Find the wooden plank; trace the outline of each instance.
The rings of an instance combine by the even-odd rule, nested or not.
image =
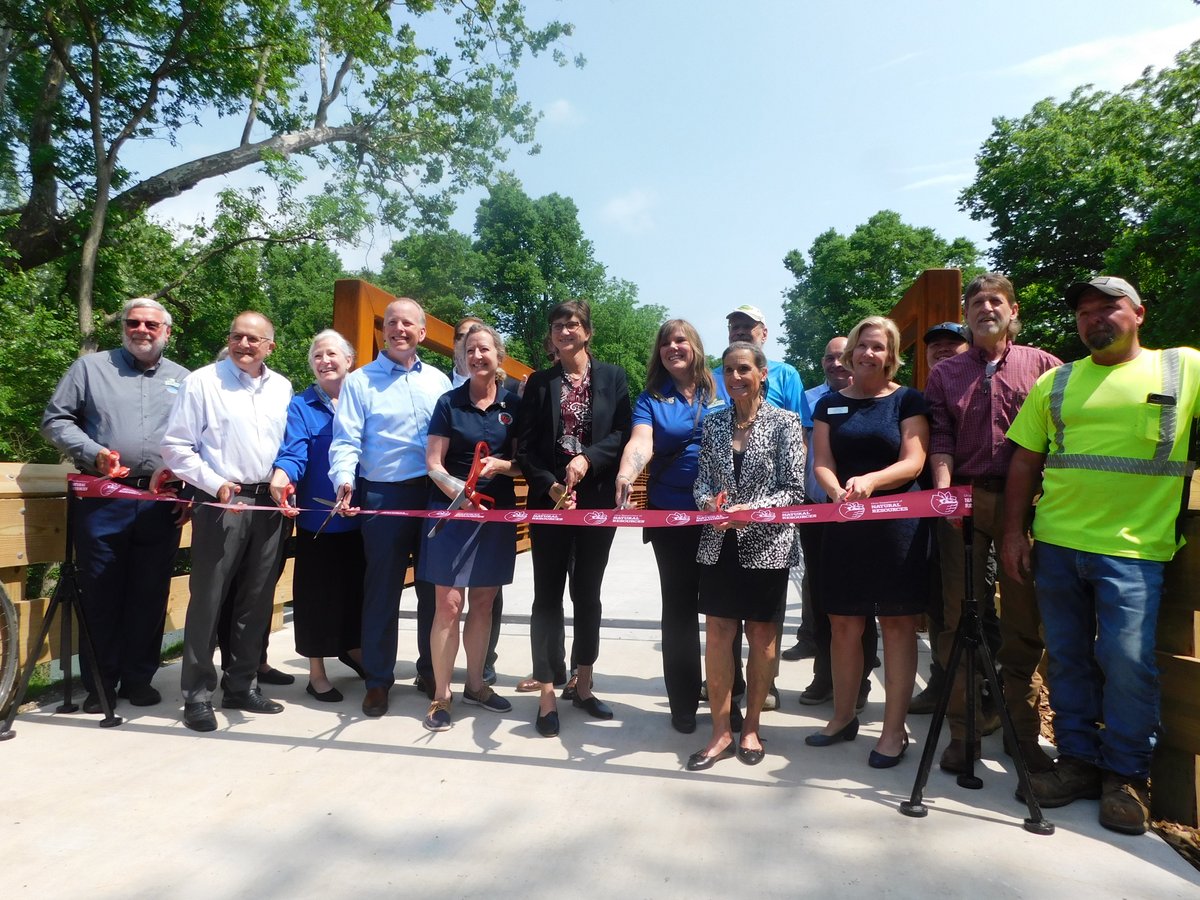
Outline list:
[[[1189,752],[1160,744],[1155,749],[1151,767],[1151,778],[1152,782],[1151,801],[1152,817],[1182,824],[1194,828],[1200,825],[1200,757]]]
[[[57,496],[63,497],[66,493],[66,476],[76,470],[71,466],[63,464],[0,463],[0,497]]]
[[[65,498],[32,497],[22,498],[0,499],[0,567],[26,566],[35,563],[62,561],[65,551]]]
[[[1162,694],[1162,732],[1160,743],[1176,749],[1200,755],[1200,659],[1159,652],[1157,656]]]
[[[25,596],[26,572],[25,567],[0,567],[0,585],[13,603],[24,600]]]
[[[14,603],[18,619],[18,656],[21,667],[31,654],[36,654],[38,664],[44,663],[58,657],[61,637],[61,620],[56,618],[46,643],[39,648],[35,648],[35,642],[42,627],[49,604],[49,598],[38,598]],[[77,623],[73,623],[72,630],[73,645],[72,653],[78,653],[78,632]]]

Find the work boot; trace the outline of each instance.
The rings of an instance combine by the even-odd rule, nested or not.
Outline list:
[[[1099,807],[1099,822],[1104,828],[1124,834],[1139,835],[1147,831],[1149,819],[1149,794],[1147,781],[1119,775],[1111,772],[1104,772],[1102,778],[1102,790]]]
[[[1020,753],[1030,774],[1043,774],[1051,771],[1054,766],[1053,760],[1035,738],[1031,740],[1018,740],[1017,746]],[[1015,757],[1006,735],[1004,741],[1004,750],[1008,756]]]
[[[1101,796],[1101,772],[1094,764],[1071,756],[1060,756],[1049,771],[1030,775],[1030,785],[1039,804],[1047,809],[1065,806],[1078,799],[1095,799]],[[1018,788],[1017,799],[1025,801]]]
[[[966,755],[967,745],[964,739],[952,738],[944,751],[939,763],[940,768],[944,771],[954,774],[964,774],[968,771]],[[979,760],[981,753],[981,744],[977,741],[974,746],[973,759]]]
[[[931,678],[926,687],[910,700],[908,710],[909,714],[918,715],[932,714],[943,693],[944,681]]]

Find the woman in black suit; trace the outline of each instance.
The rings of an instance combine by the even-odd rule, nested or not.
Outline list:
[[[518,460],[528,485],[528,508],[612,509],[617,467],[631,428],[631,407],[624,370],[593,359],[589,347],[592,332],[589,305],[584,299],[558,303],[549,314],[550,338],[559,360],[554,366],[529,375],[518,418]],[[531,525],[534,596],[531,614],[533,677],[542,685],[536,729],[546,737],[557,735],[560,727],[553,685],[566,681],[563,601],[569,562],[573,558],[574,653],[578,676],[573,704],[597,718],[612,719],[612,710],[592,693],[592,669],[598,653],[601,618],[601,584],[614,534],[611,528],[587,526]]]

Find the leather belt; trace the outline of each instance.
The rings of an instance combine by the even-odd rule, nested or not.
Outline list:
[[[257,498],[270,496],[269,482],[260,482],[258,483],[235,483],[239,489],[238,496],[243,497],[252,497]]]
[[[138,489],[149,489],[152,476],[134,476],[130,477],[113,478],[112,480],[124,485]]]
[[[1006,477],[1002,476],[989,476],[991,477],[973,478],[968,481],[973,489],[977,489],[987,491],[993,493],[1004,493],[1006,488]]]

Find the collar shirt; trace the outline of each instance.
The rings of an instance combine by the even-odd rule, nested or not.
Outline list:
[[[283,438],[292,389],[288,379],[264,366],[262,376],[253,377],[240,370],[230,359],[196,370],[184,381],[171,413],[162,445],[163,462],[184,481],[214,496],[226,481],[247,484],[267,482]]]
[[[805,490],[808,503],[822,503],[828,499],[828,495],[819,485],[815,476],[811,441],[812,425],[807,425],[805,429],[809,452],[806,456],[805,465]],[[806,391],[804,396],[809,409],[815,409],[819,400],[832,391],[827,381],[823,381],[822,383]]]
[[[469,380],[469,375],[460,374],[456,368],[453,368],[450,374],[451,385],[454,389],[458,387]]]
[[[334,422],[334,432],[330,452],[330,479],[336,489],[343,484],[354,484],[356,470],[367,480],[381,482],[400,482],[428,474],[425,458],[428,425],[436,402],[452,386],[446,375],[416,358],[411,368],[405,368],[381,352],[374,361],[348,375],[343,385]]]
[[[973,346],[965,352],[941,361],[930,371],[925,391],[930,417],[930,454],[947,454],[953,456],[953,476],[956,481],[1006,476],[1015,445],[1006,440],[1006,433],[1037,378],[1045,372],[1062,364],[1058,358],[1037,348],[1010,343],[996,364],[989,363],[982,348]]]
[[[175,398],[188,372],[183,366],[161,357],[154,367],[141,370],[132,354],[122,347],[88,355],[75,361],[59,383],[46,408],[41,425],[42,435],[61,452],[72,459],[79,470],[91,474],[100,474],[95,467],[96,456],[104,448],[119,452],[122,464],[130,468],[132,476],[149,476],[162,464],[161,442]]]

